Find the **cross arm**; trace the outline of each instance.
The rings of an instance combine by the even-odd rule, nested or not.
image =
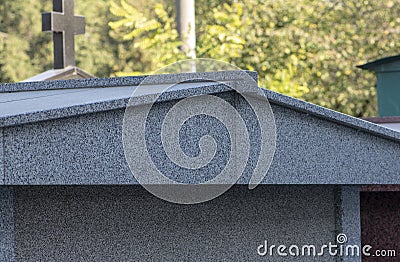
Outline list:
[[[67,26],[68,26],[67,21],[63,13],[53,12],[49,12],[47,13],[43,13],[42,16],[42,31],[62,32],[65,31]]]
[[[85,34],[85,17],[83,16],[74,16],[73,22],[74,30],[74,34]]]
[[[47,13],[42,13],[42,31],[44,32],[48,31],[53,32],[57,32],[70,31],[67,29],[72,29],[73,34],[84,34],[85,32],[85,17],[83,16],[75,16],[71,18],[67,17],[62,13],[56,12],[45,12]],[[72,25],[72,28],[68,28],[68,27]],[[72,23],[70,23],[70,20],[72,20]]]

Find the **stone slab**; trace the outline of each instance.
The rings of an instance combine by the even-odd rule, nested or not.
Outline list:
[[[137,183],[129,169],[125,159],[122,142],[122,122],[124,110],[120,109],[98,113],[8,127],[4,127],[5,170],[6,184],[125,184]],[[272,164],[262,183],[267,184],[355,184],[400,184],[399,172],[400,168],[400,144],[392,140],[373,135],[367,132],[338,124],[309,114],[273,104],[272,108],[274,113],[277,130],[277,146]],[[189,155],[198,153],[197,139],[208,132],[218,136],[220,140],[221,150],[212,163],[204,169],[204,174],[224,167],[225,159],[230,153],[229,138],[223,126],[214,120],[200,117],[188,122],[181,130],[182,147]],[[162,147],[156,142],[159,132],[157,123],[174,101],[156,104],[154,108],[154,124],[150,123],[147,133],[152,140],[149,151],[161,170],[168,171],[168,157],[160,153]],[[257,147],[253,146],[244,172],[238,182],[240,184],[247,184],[250,178],[259,154]],[[250,120],[247,124],[249,128],[250,143],[256,145],[258,134],[257,129]],[[180,172],[170,172],[170,178],[181,180]],[[185,177],[187,183],[194,183],[198,177],[190,175]],[[243,105],[241,111],[244,118],[252,118]],[[233,103],[229,93],[224,93],[221,97]]]
[[[0,186],[0,246],[0,261],[14,261],[14,222],[13,201],[13,188],[10,187]]]
[[[14,108],[19,109],[14,113],[10,112],[6,115],[0,117],[0,126],[7,126],[70,116],[88,113],[122,108],[126,106],[129,97],[131,93],[122,87],[129,86],[138,86],[147,76],[139,76],[137,77],[108,78],[39,82],[34,82],[7,84],[0,84],[0,100],[6,100],[2,97],[10,96],[9,92],[17,92],[22,96],[37,96],[34,94],[23,94],[19,92],[28,91],[35,93],[39,91],[50,90],[62,93],[66,90],[74,89],[101,88],[116,88],[125,90],[125,95],[117,96],[113,99],[95,98],[97,92],[83,91],[82,96],[72,104],[68,100],[68,94],[63,95],[64,99],[54,104],[45,102],[48,107],[27,112],[19,112],[20,105]],[[343,125],[348,126],[396,141],[400,141],[400,132],[387,128],[328,109],[280,94],[267,90],[263,90],[271,103],[273,103],[322,118]],[[170,83],[176,83],[190,76],[195,83],[200,83],[205,81],[199,79],[218,79],[222,82],[227,81],[237,81],[237,71],[224,71],[220,72],[195,73],[177,74],[169,74],[152,76],[150,84],[159,85],[164,85]],[[179,99],[193,95],[206,94],[214,94],[220,92],[225,92],[232,89],[222,84],[213,84],[204,86],[204,84],[195,84],[185,88],[181,88],[178,90],[172,90],[163,96],[163,101]],[[9,110],[6,103],[0,104],[0,113],[4,110]],[[257,79],[256,72],[246,71],[253,79]],[[144,104],[148,99],[140,98],[137,103],[143,102]],[[71,92],[72,99],[76,96],[75,92]],[[25,106],[21,106],[23,111]],[[66,102],[65,106],[61,105]],[[152,94],[147,94],[151,97]]]
[[[356,246],[359,248],[358,255],[352,255],[353,254],[351,250],[347,249],[349,251],[344,251],[344,255],[341,261],[348,262],[358,262],[362,261],[362,253],[361,230],[361,223],[360,200],[360,186],[339,186],[337,194],[337,205],[338,203],[337,212],[337,237],[340,233],[345,235],[345,239],[342,244],[345,249],[346,250],[347,246]],[[336,237],[340,240],[342,238]],[[347,255],[346,252],[350,252]],[[354,251],[356,254],[358,253]]]
[[[271,103],[273,103],[284,106],[303,113],[316,116],[323,119],[360,130],[364,131],[396,141],[400,141],[400,132],[367,121],[357,118],[332,110],[313,104],[297,99],[274,92],[265,90],[266,95]]]
[[[149,75],[143,75],[141,76],[105,78],[91,78],[85,79],[63,80],[36,82],[28,82],[10,83],[0,84],[0,93],[28,91],[49,90],[69,89],[92,88],[106,87],[127,86],[136,86],[141,84]],[[151,79],[153,84],[161,84],[181,82],[182,79],[193,78],[193,82],[204,81],[201,79],[214,79],[219,78],[220,81],[233,81],[238,79],[237,75],[237,71],[219,71],[217,72],[202,72],[190,73],[168,74],[161,74],[156,77],[152,76]],[[251,71],[245,71],[250,77],[256,81],[258,77],[257,72]]]
[[[269,244],[299,245],[312,244],[318,246],[335,240],[335,207],[334,202],[335,186],[264,186],[251,190],[244,186],[236,186],[223,195],[211,201],[195,205],[178,205],[163,201],[151,195],[139,186],[64,187],[56,186],[38,187],[15,187],[15,252],[17,261],[172,261],[216,261],[266,261],[270,257],[257,255],[257,248],[267,240]],[[310,261],[310,257],[279,257],[274,252],[273,261]],[[311,261],[335,261],[335,257],[324,256],[311,258]]]
[[[282,184],[288,183],[293,184],[331,184],[348,185],[353,184],[357,185],[368,184],[400,184],[399,174],[400,162],[395,159],[400,159],[400,144],[389,139],[385,139],[359,130],[337,124],[306,113],[297,111],[284,107],[272,106],[275,115],[277,131],[277,146],[273,162],[263,183]]]
[[[93,88],[46,90],[8,93],[0,94],[0,126],[9,126],[79,115],[116,109],[125,108],[129,99],[137,86],[126,86],[124,87]],[[196,95],[222,92],[230,89],[222,84],[208,83],[182,83],[174,86],[161,97],[160,101],[167,101],[182,98],[188,95]],[[136,104],[144,104],[149,102],[156,96],[159,89],[165,87],[165,85],[154,85],[141,88],[140,94],[135,97]]]
[[[5,130],[5,151],[9,162],[5,165],[6,183],[11,184],[72,184],[76,185],[83,184],[122,184],[133,183],[133,177],[129,170],[124,157],[122,145],[121,129],[123,110],[116,110],[112,111],[102,112],[93,115],[87,115],[71,118],[67,118],[10,127]]]
[[[0,128],[0,185],[3,185],[5,180],[5,174],[4,165],[5,167],[4,158],[4,152],[3,135],[3,128]]]

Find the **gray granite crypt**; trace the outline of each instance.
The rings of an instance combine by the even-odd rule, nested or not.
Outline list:
[[[319,257],[272,257],[258,255],[257,248],[267,240],[271,245],[321,245],[336,241],[336,236],[341,233],[347,234],[347,243],[361,246],[359,186],[370,184],[400,184],[400,133],[362,120],[264,89],[275,117],[276,133],[276,149],[270,168],[259,186],[251,190],[247,188],[260,148],[259,125],[255,122],[254,113],[242,97],[224,83],[237,81],[237,71],[191,73],[194,79],[213,77],[221,82],[197,81],[179,83],[162,95],[153,107],[148,130],[149,148],[159,169],[164,169],[172,179],[198,182],[197,177],[208,179],[207,175],[223,169],[232,146],[225,128],[214,119],[198,115],[181,130],[182,147],[189,154],[196,154],[200,137],[207,134],[215,137],[217,145],[215,158],[197,173],[185,170],[181,172],[172,165],[158,142],[160,122],[172,106],[182,99],[193,96],[210,95],[223,99],[237,109],[247,127],[250,141],[250,155],[243,172],[235,185],[221,196],[208,202],[192,205],[180,205],[161,200],[147,192],[136,180],[125,159],[122,141],[122,123],[126,105],[136,87],[144,80],[144,76],[136,77],[0,84],[0,261],[266,261],[271,258],[275,261],[361,261],[361,257],[341,257],[325,254]],[[158,82],[148,86],[145,92],[134,98],[139,108],[156,95],[156,84],[180,82],[182,74],[155,76]],[[247,72],[252,78],[257,79],[255,72]]]

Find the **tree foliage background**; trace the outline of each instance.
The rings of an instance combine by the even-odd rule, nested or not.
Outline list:
[[[204,0],[196,2],[196,17],[197,57],[219,59],[233,64],[243,69],[258,71],[260,86],[355,116],[367,116],[376,115],[375,75],[361,70],[355,66],[377,58],[397,54],[400,46],[400,1],[336,0],[258,0],[236,1]],[[75,0],[75,13],[86,16],[87,23],[85,36],[76,36],[76,57],[78,66],[99,77],[132,75],[151,72],[188,56],[180,50],[181,41],[176,30],[174,1],[92,0]],[[41,33],[41,12],[52,10],[51,1],[44,0],[28,2],[20,0],[0,0],[0,81],[5,82],[19,81],[52,68],[52,54],[51,33]]]

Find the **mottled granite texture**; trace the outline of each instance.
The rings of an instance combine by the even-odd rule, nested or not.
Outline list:
[[[13,207],[13,188],[4,186],[0,186],[0,261],[14,261],[14,219],[13,214],[14,216]]]
[[[400,159],[400,143],[387,139],[382,138],[360,130],[348,127],[302,112],[274,105],[272,107],[274,112],[277,130],[277,147],[272,165],[264,181],[266,183],[283,183],[302,184],[306,183],[319,184],[399,184],[400,180],[399,174],[400,162],[395,159]]]
[[[272,165],[260,186],[253,190],[237,185],[217,199],[198,205],[180,206],[163,201],[151,195],[140,186],[125,186],[138,183],[131,173],[125,160],[122,143],[122,122],[125,106],[132,91],[144,77],[128,78],[98,79],[0,85],[0,122],[3,143],[0,158],[6,185],[81,185],[65,187],[61,186],[14,187],[15,253],[17,260],[59,260],[64,258],[80,260],[139,260],[160,256],[166,260],[206,257],[210,260],[238,260],[253,261],[258,259],[256,248],[266,240],[282,244],[324,244],[335,240],[336,233],[347,233],[351,242],[359,241],[358,184],[400,184],[400,133],[308,103],[265,90],[274,111],[277,133],[277,147]],[[152,109],[146,131],[150,154],[158,168],[165,171],[170,178],[180,182],[197,183],[211,178],[214,172],[223,169],[232,147],[226,129],[217,119],[201,115],[189,119],[179,132],[181,149],[191,157],[199,153],[198,140],[205,135],[212,135],[217,141],[217,154],[207,166],[195,172],[186,172],[171,164],[159,143],[159,123],[171,106],[186,97],[208,94],[220,97],[236,108],[244,121],[250,137],[250,157],[238,184],[247,184],[255,167],[260,149],[260,128],[252,111],[242,97],[225,85],[197,80],[210,74],[193,74],[194,82],[179,85],[163,95]],[[138,105],[150,102],[157,94],[155,86],[149,86],[145,93],[133,98]],[[154,78],[154,84],[173,83],[184,76],[179,75],[162,75]],[[223,81],[236,81],[234,72],[213,73]],[[4,254],[8,254],[10,245],[5,245]],[[332,257],[326,257],[326,261],[332,261]]]
[[[0,84],[0,92],[13,92],[45,90],[63,89],[92,88],[118,86],[138,86],[147,76],[146,74],[142,76],[106,78],[93,78],[85,79],[65,80],[34,82],[28,82],[10,83]],[[200,79],[221,78],[220,80],[228,81],[237,80],[237,75],[236,71],[223,71],[219,72],[205,72],[191,73],[169,74],[162,74],[152,78],[152,84],[160,84],[180,82],[184,77],[184,80],[188,76],[193,78],[193,82],[198,81],[203,81]],[[246,71],[250,77],[257,81],[257,73],[253,71]]]
[[[213,94],[221,92],[226,92],[232,89],[221,83],[226,82],[233,82],[238,80],[237,71],[222,71],[220,72],[194,73],[178,74],[169,74],[154,76],[146,83],[155,85],[177,83],[189,76],[193,78],[192,84],[187,88],[173,88],[162,96],[161,101],[175,100],[194,95],[207,94]],[[18,96],[25,92],[52,91],[57,90],[61,94],[87,88],[120,88],[125,87],[129,90],[138,85],[144,80],[146,76],[140,76],[136,77],[108,78],[98,78],[89,79],[23,83],[3,84],[0,85],[0,101],[14,92],[20,93]],[[126,104],[129,96],[125,94],[125,97],[117,97],[114,99],[108,99],[100,98],[96,101],[91,100],[79,103],[62,106],[56,106],[52,109],[47,109],[43,111],[34,111],[30,112],[1,115],[0,120],[0,126],[7,126],[50,119],[95,112],[123,108]],[[334,122],[398,141],[400,138],[400,133],[390,129],[356,118],[312,104],[277,93],[265,89],[264,91],[270,102],[287,107]],[[155,95],[150,93],[138,97],[138,103],[151,99]],[[200,79],[212,79],[222,82],[217,84],[211,84]],[[257,80],[257,72],[246,71],[252,79]],[[94,95],[89,92],[81,95],[89,98]],[[6,109],[9,105],[4,103]],[[68,95],[64,96],[68,101]],[[30,96],[32,94],[24,94]]]
[[[269,244],[299,245],[312,244],[318,246],[335,241],[335,186],[262,186],[250,191],[246,186],[235,186],[225,194],[209,202],[196,205],[177,205],[156,198],[139,186],[95,186],[87,187],[37,186],[35,187],[15,187],[15,255],[17,261],[197,261],[201,258],[201,261],[268,261],[271,257],[262,257],[257,255],[257,247],[267,240]],[[279,257],[275,254],[272,261],[336,261],[334,257]]]
[[[126,163],[122,146],[122,120],[124,111],[120,109],[67,118],[58,119],[8,127],[4,127],[4,156],[6,184],[127,184],[136,183]],[[399,184],[400,156],[400,144],[392,140],[333,122],[279,105],[272,104],[277,130],[277,147],[273,162],[262,183],[269,184]],[[182,149],[189,153],[195,153],[198,148],[192,141],[203,132],[217,132],[221,140],[221,152],[208,170],[214,170],[225,163],[223,154],[229,154],[230,147],[224,134],[224,127],[213,120],[207,120],[207,130],[203,130],[199,118],[195,118],[181,129]],[[238,102],[250,131],[251,153],[246,168],[238,183],[247,184],[252,173],[258,153],[257,142],[257,129],[247,108]],[[168,164],[156,142],[151,144],[149,151],[160,165]],[[153,109],[161,114],[172,101],[158,104]],[[232,98],[233,93],[225,93],[222,97],[228,100]],[[179,174],[170,174],[179,180]],[[187,183],[194,177],[189,175]],[[149,125],[156,129],[157,125]],[[154,129],[149,133],[158,131]]]
[[[0,93],[0,126],[10,126],[41,121],[68,117],[85,114],[125,108],[128,103],[129,98],[137,87],[134,86],[119,87],[70,89],[34,91],[24,92]],[[190,96],[205,94],[212,94],[229,91],[230,90],[226,85],[207,82],[201,83],[185,83],[176,85],[170,90],[166,92],[160,97],[159,101],[169,101],[173,99],[181,99]],[[135,102],[139,104],[144,104],[150,101],[157,95],[156,91],[159,86],[149,86],[144,89],[146,92],[135,97]]]
[[[176,100],[163,103],[153,108],[150,112],[147,120],[146,131],[146,140],[150,153],[151,158],[157,169],[162,171],[165,176],[176,181],[183,183],[189,183],[194,184],[203,183],[217,176],[223,170],[227,163],[230,155],[232,146],[229,136],[229,132],[223,124],[216,118],[203,115],[198,115],[189,119],[185,124],[180,131],[180,145],[186,155],[193,157],[199,154],[200,150],[198,145],[200,138],[206,135],[210,135],[215,139],[217,146],[217,150],[213,159],[204,167],[197,169],[190,169],[182,167],[169,160],[168,156],[163,148],[161,136],[161,131],[163,120],[169,111],[177,102]],[[235,96],[232,92],[219,94],[217,96],[234,105]],[[229,114],[227,118],[233,118]]]
[[[4,183],[5,176],[4,167],[4,154],[3,149],[4,151],[3,140],[3,128],[0,128],[0,185],[3,185]]]
[[[101,112],[94,115],[87,115],[71,118],[65,118],[52,121],[40,122],[6,128],[4,133],[6,162],[6,183],[14,184],[120,184],[133,183],[133,177],[130,173],[124,157],[121,139],[121,125],[123,110],[115,110],[113,111]]]
[[[303,113],[308,115],[312,115],[326,120],[332,122],[338,123],[338,124],[351,127],[357,130],[363,131],[393,140],[398,141],[400,140],[400,132],[379,125],[357,118],[332,110],[322,107],[297,99],[274,92],[269,90],[265,90],[266,95],[271,103],[277,104]]]
[[[377,250],[396,250],[396,257],[379,258],[375,257],[363,257],[363,261],[398,261],[400,254],[400,192],[361,192],[361,214],[362,236],[362,241],[363,245],[371,245],[372,247],[370,253],[373,254]]]
[[[336,237],[340,234],[345,234],[347,239],[348,240],[344,242],[344,246],[349,245],[356,245],[360,248],[359,251],[359,256],[345,256],[341,257],[341,261],[346,262],[352,262],[361,261],[362,254],[361,247],[361,233],[360,210],[360,186],[338,186],[336,194],[336,199],[335,203],[337,204],[336,215],[337,215],[336,224],[337,222],[336,231]]]
[[[132,78],[99,79],[64,81],[56,81],[49,83],[26,83],[5,85],[0,93],[0,123],[3,127],[3,174],[5,184],[128,184],[136,183],[125,162],[122,146],[122,121],[124,109],[131,92],[144,77]],[[264,90],[272,105],[277,129],[277,148],[271,168],[262,183],[269,184],[399,184],[400,133],[377,125],[269,91]],[[253,111],[240,95],[233,92],[225,84],[200,81],[200,78],[212,78],[230,82],[237,80],[237,72],[194,73],[192,82],[178,85],[162,95],[151,111],[154,117],[148,120],[147,136],[151,141],[149,150],[158,168],[170,173],[169,177],[182,182],[178,170],[171,165],[157,142],[159,128],[157,124],[171,105],[186,97],[210,94],[221,97],[236,108],[247,126],[250,142],[250,156],[239,183],[248,183],[256,164],[260,150],[260,129]],[[197,139],[206,134],[219,138],[219,151],[214,160],[202,170],[203,175],[183,173],[187,183],[195,183],[212,177],[203,176],[222,169],[231,150],[225,127],[210,117],[199,116],[193,118],[184,125],[180,133],[182,149],[190,155],[198,152]],[[157,86],[148,85],[141,94],[133,98],[136,104],[141,105],[149,102],[157,96]],[[154,84],[179,82],[186,75],[162,75],[151,78]],[[257,75],[250,73],[255,80]]]

